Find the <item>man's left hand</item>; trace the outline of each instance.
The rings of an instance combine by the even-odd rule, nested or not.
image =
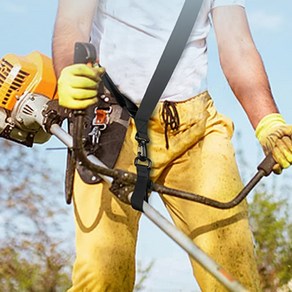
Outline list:
[[[292,125],[286,124],[282,116],[276,113],[272,113],[264,117],[259,123],[256,128],[256,136],[261,144],[266,155],[272,153],[274,160],[275,158],[276,164],[273,169],[274,173],[279,174],[283,171],[281,170],[287,168],[292,164]]]

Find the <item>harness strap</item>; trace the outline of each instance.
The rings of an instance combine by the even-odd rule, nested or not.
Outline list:
[[[131,204],[134,209],[139,210],[140,210],[143,205],[144,201],[148,202],[148,190],[150,189],[151,185],[151,181],[149,180],[150,172],[151,168],[149,167],[138,164],[136,164],[137,172],[137,181],[135,185],[134,192],[135,193],[139,192],[138,193],[141,195],[137,196],[132,196],[131,199]]]
[[[151,161],[147,155],[147,144],[149,143],[148,132],[148,122],[163,92],[166,87],[181,56],[199,13],[203,0],[185,0],[185,2],[159,62],[148,86],[139,108],[134,118],[137,130],[136,139],[138,143],[138,155],[135,160],[135,164],[137,169],[137,180],[134,192],[131,199],[132,208],[143,212],[143,201],[147,200],[151,185],[150,176]]]
[[[134,117],[136,114],[138,110],[138,108],[136,104],[134,103],[127,97],[123,94],[121,93],[108,74],[105,72],[102,76],[101,78],[105,86],[113,95],[120,106],[123,107],[127,108],[128,111],[131,117]]]

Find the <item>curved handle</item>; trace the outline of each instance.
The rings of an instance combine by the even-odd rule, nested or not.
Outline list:
[[[95,49],[94,45],[90,43],[77,42],[75,43],[74,52],[74,63],[77,64],[92,64],[96,63],[97,59],[96,49]]]
[[[269,153],[258,166],[257,168],[258,170],[263,172],[264,174],[264,176],[266,176],[270,175],[276,162],[273,157],[272,154],[273,153]]]

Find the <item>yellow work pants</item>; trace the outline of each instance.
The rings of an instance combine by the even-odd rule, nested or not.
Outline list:
[[[169,187],[200,194],[221,201],[229,201],[243,188],[235,160],[233,148],[230,141],[233,133],[233,125],[230,120],[217,112],[208,93],[205,92],[184,102],[175,103],[180,121],[179,130],[168,130],[169,149],[165,149],[165,127],[162,117],[162,102],[158,105],[149,123],[149,134],[151,142],[149,146],[149,155],[153,162],[152,179]],[[122,203],[109,191],[107,184],[87,185],[77,176],[75,182],[74,200],[76,225],[76,259],[73,271],[73,286],[69,291],[133,291],[135,277],[135,251],[140,213],[136,211],[129,205]],[[254,255],[252,238],[247,217],[247,206],[245,201],[235,208],[227,210],[220,210],[178,198],[165,195],[162,198],[172,218],[179,229],[183,230],[193,241],[251,291],[259,291],[258,275]],[[137,149],[135,125],[131,123],[120,155],[116,165],[117,168],[135,172],[135,167],[133,163]],[[191,259],[194,274],[202,291],[226,291],[216,280],[195,262]]]

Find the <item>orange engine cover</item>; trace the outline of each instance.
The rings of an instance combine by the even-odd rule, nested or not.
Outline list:
[[[6,54],[0,61],[0,107],[4,108],[11,111],[13,108],[17,100],[26,92],[41,94],[51,99],[55,98],[57,84],[51,59],[39,52],[35,51],[25,56],[17,56],[13,54]]]

